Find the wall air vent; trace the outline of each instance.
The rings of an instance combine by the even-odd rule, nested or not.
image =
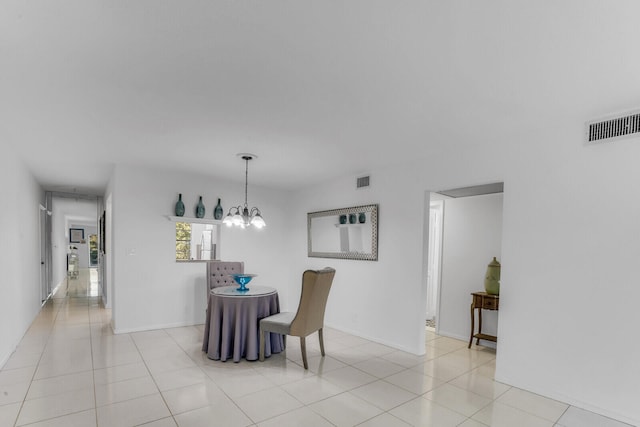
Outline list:
[[[625,137],[640,136],[640,111],[633,112],[597,120],[587,122],[586,131],[587,143],[590,144],[602,142],[608,142]]]
[[[356,187],[357,189],[369,187],[370,185],[370,176],[364,176],[366,177],[361,177],[357,178]]]

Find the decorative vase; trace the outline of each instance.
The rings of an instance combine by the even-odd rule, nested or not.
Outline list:
[[[359,223],[364,224],[366,221],[366,214],[363,212],[361,212],[358,217],[358,219]]]
[[[341,215],[340,214],[339,219],[340,224],[346,224],[347,222],[347,216],[345,215]]]
[[[501,264],[497,261],[496,257],[493,257],[493,260],[488,264],[484,282],[485,290],[488,294],[493,295],[499,295],[500,289],[500,282]]]
[[[221,205],[221,200],[222,199],[218,198],[218,202],[214,210],[214,219],[218,220],[222,219],[223,215],[223,209]]]
[[[185,208],[184,204],[182,200],[182,195],[180,192],[179,196],[179,200],[176,202],[175,209],[175,215],[179,217],[181,217],[183,216],[185,212]]]
[[[349,223],[351,224],[355,224],[357,221],[357,217],[355,213],[351,213],[353,214],[349,214]]]
[[[196,218],[204,218],[205,212],[205,207],[202,201],[202,196],[199,196],[199,201],[197,205],[196,206],[196,210],[195,215],[196,213]]]
[[[230,276],[241,286],[235,290],[242,292],[248,291],[251,290],[245,286],[252,280],[252,278],[258,276],[254,274],[234,274]]]

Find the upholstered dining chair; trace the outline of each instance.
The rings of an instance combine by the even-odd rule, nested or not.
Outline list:
[[[215,287],[228,286],[234,285],[235,283],[233,279],[230,275],[235,274],[240,274],[244,273],[244,262],[214,261],[207,261],[207,298],[210,291]]]
[[[302,354],[304,369],[308,369],[306,350],[306,337],[317,330],[318,333],[321,355],[325,356],[323,337],[323,328],[325,308],[329,293],[335,273],[335,269],[327,267],[321,270],[306,270],[302,277],[302,290],[297,312],[283,312],[261,319],[259,323],[260,338],[259,357],[260,361],[264,361],[265,341],[265,334],[271,332],[284,335],[283,340],[286,347],[286,335],[296,336],[300,337],[301,350]]]

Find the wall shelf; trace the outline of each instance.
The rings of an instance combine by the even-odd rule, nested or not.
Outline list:
[[[223,224],[223,220],[218,220],[211,218],[200,218],[181,216],[182,217],[176,216],[172,216],[168,215],[166,216],[169,221],[176,222],[200,223],[207,224],[212,224],[219,225]]]
[[[339,228],[358,227],[362,227],[368,224],[363,223],[352,223],[354,224],[349,223],[343,224],[337,223],[336,222],[335,227]]]

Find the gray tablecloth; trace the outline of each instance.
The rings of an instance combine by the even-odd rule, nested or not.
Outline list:
[[[259,356],[259,320],[270,315],[279,313],[279,300],[275,289],[273,293],[255,296],[248,295],[242,296],[210,293],[205,324],[205,329],[202,349],[210,359],[225,361],[232,358],[234,362],[239,362],[243,358],[250,360],[257,360]],[[269,357],[272,353],[280,353],[283,349],[282,335],[270,333],[266,335],[265,348],[265,356]]]

